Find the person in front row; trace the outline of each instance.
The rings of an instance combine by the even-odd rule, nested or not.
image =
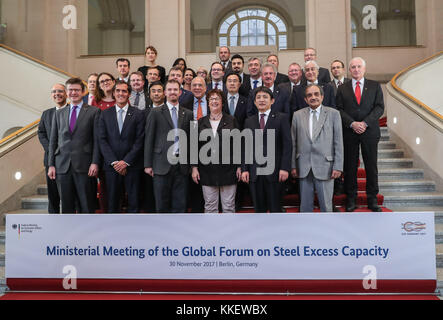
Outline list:
[[[262,213],[269,211],[272,212],[282,212],[281,201],[283,183],[288,179],[291,166],[291,161],[292,147],[288,115],[270,110],[274,100],[272,91],[266,87],[259,87],[255,92],[254,100],[258,113],[246,119],[244,128],[252,131],[254,141],[251,145],[256,145],[255,140],[262,134],[263,140],[258,144],[263,145],[262,155],[255,147],[252,153],[252,159],[249,159],[248,152],[244,150],[242,169],[242,181],[249,184],[255,212]],[[264,164],[259,164],[257,157],[264,157],[266,160]],[[268,152],[268,148],[272,146],[273,143],[276,148],[271,148],[275,153]],[[269,138],[274,136],[274,141]],[[245,149],[249,145],[246,142]]]
[[[343,170],[343,143],[341,119],[339,111],[329,107],[322,105],[324,94],[321,85],[312,84],[307,87],[305,91],[305,100],[309,107],[301,109],[294,114],[292,122],[292,141],[293,145],[292,160],[292,169],[291,173],[294,178],[298,176],[300,183],[300,195],[301,199],[300,212],[313,212],[314,208],[314,189],[317,194],[321,212],[333,212],[333,201],[334,179],[339,178]]]
[[[199,155],[202,148],[213,139],[219,139],[218,149],[211,149],[203,154],[212,160],[207,164],[203,164],[199,158],[199,165],[192,167],[192,178],[194,183],[202,185],[205,213],[219,213],[219,198],[221,199],[222,209],[223,213],[235,213],[235,199],[237,184],[241,177],[241,171],[240,164],[234,164],[233,142],[231,137],[230,163],[228,164],[223,164],[223,154],[222,131],[237,129],[238,125],[236,119],[232,116],[226,113],[222,112],[223,106],[223,94],[221,90],[212,89],[207,94],[207,99],[209,103],[210,114],[200,119],[198,123],[199,136],[205,130],[211,130],[213,134],[204,141],[200,141],[199,146]],[[213,158],[217,159],[218,163],[213,163]],[[236,151],[241,153],[241,149]]]
[[[193,119],[192,111],[186,109],[179,104],[179,99],[181,92],[181,85],[175,80],[168,80],[165,90],[166,100],[166,104],[160,107],[152,109],[146,121],[144,153],[144,161],[145,173],[153,177],[153,183],[156,206],[157,213],[187,213],[187,204],[186,197],[188,185],[189,165],[189,154],[186,155],[187,150],[184,146],[187,142],[181,140],[188,139],[190,132],[190,123]],[[186,160],[186,164],[180,161],[180,153],[185,151]],[[174,131],[174,141],[168,141],[168,135],[170,131]],[[179,135],[178,128],[187,136]],[[170,163],[171,159],[178,160],[177,163]]]
[[[129,100],[131,89],[128,83],[118,79],[113,89],[113,94],[116,101],[115,107],[103,111],[100,116],[99,125],[99,139],[101,152],[104,158],[103,167],[108,195],[108,213],[118,213],[122,212],[122,207],[120,201],[123,197],[124,188],[128,195],[128,213],[139,213],[139,191],[143,168],[143,157],[142,152],[144,141],[145,117],[145,113],[138,109],[129,105]]]

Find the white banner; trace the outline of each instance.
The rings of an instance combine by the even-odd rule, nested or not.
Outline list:
[[[436,279],[434,217],[432,213],[381,213],[289,214],[149,215],[8,215],[6,227],[6,278],[17,278],[62,279],[68,270],[75,270],[77,278],[82,279],[284,279],[290,280],[353,279],[373,278],[394,280],[399,279]]]

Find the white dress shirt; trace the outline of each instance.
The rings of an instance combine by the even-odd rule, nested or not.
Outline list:
[[[120,108],[120,107],[116,105],[115,107],[116,111],[117,117],[119,117],[119,111],[122,109],[123,111],[122,115],[123,123],[124,123],[128,110],[129,106],[129,104],[127,104],[122,108]]]
[[[258,81],[257,86],[257,88],[262,86],[262,80],[261,78],[257,79],[254,79],[250,78],[250,81],[251,89],[254,89],[254,81],[258,80],[256,81]]]
[[[357,82],[361,83],[359,84],[361,92],[362,96],[363,95],[363,91],[364,83],[365,79],[363,78],[358,81],[353,78],[352,81],[352,85],[354,93],[355,93],[355,90]]]
[[[265,127],[267,122],[267,121],[269,117],[270,111],[271,113],[271,108],[269,109],[265,112],[264,113],[260,112],[258,114],[258,119],[260,124],[261,114],[265,114],[264,120],[265,124]]]

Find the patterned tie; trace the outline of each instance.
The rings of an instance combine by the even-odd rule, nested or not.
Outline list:
[[[177,109],[178,108],[174,107],[172,109],[172,119],[175,131],[175,137],[174,150],[174,154],[178,154],[179,147],[178,144],[179,140],[178,131],[178,122],[177,113]]]
[[[198,99],[198,103],[197,116],[197,121],[201,119],[203,117],[202,104],[201,105],[202,101],[201,99]]]
[[[360,82],[357,82],[356,84],[355,91],[355,95],[358,103],[360,106],[361,98],[361,93]]]
[[[120,134],[121,134],[123,126],[123,111],[124,111],[121,107],[119,111],[118,109],[118,125]]]
[[[218,81],[216,84],[215,82],[215,89],[217,90],[219,85]]]
[[[70,132],[73,133],[76,124],[77,118],[77,110],[78,106],[73,106],[72,112],[71,113],[70,124],[69,129],[70,127]]]
[[[253,89],[256,89],[259,81],[257,80],[255,80],[253,81],[254,85]]]
[[[137,91],[136,96],[134,103],[135,104],[133,105],[138,107],[140,102],[140,92],[139,94]]]
[[[262,113],[261,115],[260,113],[260,126],[261,130],[264,130],[265,126],[265,118],[266,114]]]
[[[339,80],[337,84],[337,88],[338,87],[342,85],[342,82]]]
[[[235,106],[234,104],[235,100],[235,96],[231,96],[230,99],[230,104],[229,106],[230,114],[233,116],[235,112]]]
[[[316,131],[317,125],[318,127],[317,111],[315,110],[311,110],[312,118],[312,132],[311,139],[312,137]]]

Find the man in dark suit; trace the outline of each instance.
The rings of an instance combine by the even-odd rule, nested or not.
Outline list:
[[[128,59],[124,58],[120,58],[116,60],[116,65],[118,73],[118,80],[123,80],[121,81],[129,82],[130,66],[130,62]]]
[[[384,109],[383,93],[379,83],[365,78],[366,64],[362,58],[357,57],[352,59],[349,65],[349,71],[352,76],[352,80],[340,86],[337,92],[337,108],[340,112],[343,124],[344,142],[344,174],[345,192],[347,196],[346,211],[350,212],[354,211],[356,207],[357,187],[357,168],[359,157],[359,150],[361,145],[363,160],[366,172],[366,191],[368,204],[368,208],[373,211],[378,212],[381,210],[377,203],[377,195],[379,191],[378,180],[378,170],[377,166],[378,144],[380,137],[379,118],[383,115]]]
[[[145,172],[153,177],[154,190],[156,203],[156,208],[158,213],[187,213],[187,195],[189,172],[189,158],[187,144],[190,131],[190,123],[193,119],[192,112],[179,104],[180,90],[181,92],[180,84],[174,80],[168,80],[166,87],[166,103],[162,107],[153,109],[150,113],[147,119],[145,133],[144,164]],[[167,139],[171,132],[175,138],[171,141]]]
[[[132,107],[134,107],[140,110],[144,111],[148,108],[151,103],[149,91],[145,89],[145,82],[144,77],[142,72],[138,71],[131,73],[129,79],[129,83],[131,88],[130,93],[129,101]],[[145,112],[148,113],[149,111]]]
[[[224,82],[225,70],[222,64],[218,62],[214,62],[211,66],[210,73],[210,77],[211,81],[208,83],[207,88],[207,92],[214,89],[220,90],[226,93],[226,90]]]
[[[260,59],[256,57],[253,57],[248,60],[248,69],[249,75],[246,74],[244,75],[242,85],[239,91],[246,97],[249,97],[251,91],[263,85],[261,76],[261,72],[262,64]]]
[[[150,103],[149,108],[149,109],[156,108],[162,106],[165,102],[164,88],[163,84],[159,81],[158,81],[151,84],[149,95],[150,94],[151,105]]]
[[[98,77],[98,75],[97,73],[93,73],[88,76],[87,81],[88,94],[83,96],[83,103],[85,104],[92,105],[95,90],[96,86],[96,81]]]
[[[219,54],[220,62],[223,67],[225,72],[227,73],[231,71],[232,69],[232,62],[230,59],[231,54],[229,48],[225,46],[223,46],[219,48]]]
[[[351,80],[350,79],[345,77],[345,66],[343,62],[339,60],[334,60],[331,64],[331,72],[333,76],[333,80],[330,83],[334,90],[334,93],[336,96],[338,87],[347,82]]]
[[[49,178],[48,173],[48,158],[50,138],[52,123],[55,113],[65,107],[67,98],[66,89],[63,84],[55,84],[51,90],[51,96],[55,104],[55,107],[45,110],[42,115],[38,128],[38,138],[45,151],[44,156],[44,163],[46,175],[46,179],[48,194],[48,213],[60,213],[60,198],[57,186],[56,181]]]
[[[263,138],[263,155],[257,154],[259,151],[254,148],[252,155],[248,156],[248,152],[244,151],[242,170],[242,181],[249,184],[255,212],[263,213],[268,211],[273,212],[282,212],[281,200],[283,183],[288,179],[291,168],[292,144],[288,115],[270,110],[274,102],[272,91],[266,87],[260,87],[254,93],[254,100],[258,113],[248,118],[245,122],[245,129],[251,129],[254,140],[258,139],[261,134]],[[257,163],[257,156],[262,156],[266,157],[268,161],[264,164]],[[268,154],[268,148],[273,143],[275,147],[274,154]],[[257,142],[254,141],[251,145],[255,146]],[[274,135],[274,140],[269,139]]]
[[[286,75],[279,72],[277,72],[276,78],[275,80],[275,84],[278,85],[282,83],[286,83],[289,82],[289,77]],[[267,62],[272,64],[276,66],[277,70],[278,70],[279,64],[278,56],[274,54],[272,54],[267,57]]]
[[[241,95],[239,91],[241,84],[241,76],[237,73],[229,73],[226,78],[226,84],[227,92],[225,96],[227,103],[223,111],[235,117],[239,126],[239,129],[242,130],[244,125],[245,120],[247,115],[247,98]]]
[[[291,97],[290,105],[292,112],[294,112],[306,107],[309,107],[305,100],[305,96],[304,94],[307,86],[311,84],[316,84],[321,86],[324,92],[323,105],[334,108],[336,107],[335,95],[332,86],[328,83],[322,83],[318,78],[318,72],[319,68],[317,63],[314,61],[308,61],[305,65],[305,74],[306,80],[302,82],[300,86],[295,89],[296,94]]]
[[[82,101],[82,93],[85,89],[82,79],[72,78],[66,82],[68,96],[71,102],[70,105],[56,113],[52,124],[49,148],[48,163],[49,167],[48,171],[48,175],[52,180],[57,179],[57,183],[60,194],[62,206],[62,213],[75,213],[75,205],[76,199],[78,200],[80,213],[94,213],[96,204],[96,181],[100,160],[100,152],[97,139],[98,122],[100,113],[99,109],[88,105],[84,105]]]
[[[181,90],[181,96],[180,94],[179,101],[180,105],[186,108],[191,108],[193,99],[193,96],[191,92],[187,90],[182,87],[184,79],[184,71],[178,66],[171,68],[168,76],[168,80],[174,80],[178,82],[179,82]]]
[[[318,75],[318,79],[319,83],[328,83],[331,81],[329,71],[328,69],[321,67],[319,67]],[[317,54],[315,49],[313,48],[306,48],[304,52],[304,59],[306,64],[309,61],[316,61],[317,59]],[[306,80],[304,72],[303,75],[302,81]]]
[[[139,205],[140,181],[142,176],[143,166],[143,156],[142,151],[144,143],[145,116],[143,111],[129,105],[130,87],[125,81],[117,80],[113,90],[113,95],[116,102],[115,107],[109,108],[101,113],[99,123],[99,135],[100,149],[104,159],[103,164],[103,170],[106,176],[106,185],[108,193],[108,209],[109,213],[121,213],[122,209],[120,201],[124,194],[125,189],[128,196],[128,213],[139,213]]]
[[[284,90],[279,89],[275,84],[275,78],[277,73],[277,69],[274,65],[269,63],[265,63],[262,68],[261,72],[262,76],[263,85],[269,89],[273,92],[273,100],[272,109],[275,113],[279,112],[287,114],[289,117],[290,109],[289,92]],[[248,102],[248,106],[247,115],[251,116],[258,113],[257,108],[254,100],[255,94],[254,89],[249,97]]]
[[[288,92],[289,92],[289,100],[291,101],[293,93],[294,95],[295,93],[295,89],[299,86],[301,85],[302,71],[302,70],[301,66],[297,63],[291,63],[289,66],[288,70],[288,74],[289,82],[284,82],[280,84],[279,83],[279,88]]]

